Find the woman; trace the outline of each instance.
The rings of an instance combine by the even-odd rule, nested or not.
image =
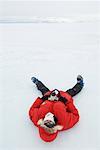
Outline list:
[[[41,91],[43,96],[42,98],[38,97],[31,107],[29,111],[29,114],[30,118],[32,121],[39,129],[40,136],[44,141],[49,142],[53,141],[56,137],[58,133],[58,131],[62,131],[71,128],[78,122],[79,118],[78,110],[76,108],[73,103],[73,99],[72,97],[79,93],[82,89],[84,85],[82,76],[78,75],[77,80],[77,84],[72,88],[64,92],[65,91],[60,91],[56,89],[52,91],[51,91],[40,81],[34,77],[31,78],[33,83],[35,83],[38,89],[39,90]]]

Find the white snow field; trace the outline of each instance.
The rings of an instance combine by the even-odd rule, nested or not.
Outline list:
[[[99,89],[100,81],[99,75],[100,75],[99,31],[99,25],[98,21],[89,22],[84,22],[48,23],[1,23],[0,26],[0,150],[48,150],[92,150],[100,150],[100,107],[100,93]],[[33,75],[42,81],[51,89],[57,88],[63,90],[70,88],[76,83],[76,78],[79,73],[84,77],[85,86],[81,93],[74,97],[75,101],[75,104],[79,111],[80,115],[80,121],[72,129],[59,133],[55,141],[50,143],[46,143],[40,139],[39,135],[38,130],[32,123],[29,118],[28,113],[30,107],[37,97],[42,95],[36,88],[30,80]]]

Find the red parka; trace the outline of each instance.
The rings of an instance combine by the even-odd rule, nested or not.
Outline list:
[[[48,133],[41,127],[37,125],[38,120],[45,117],[45,115],[49,112],[53,113],[56,117],[58,121],[57,122],[58,125],[62,125],[63,127],[62,131],[63,130],[66,130],[73,127],[78,121],[79,120],[79,116],[78,111],[75,106],[74,106],[72,97],[67,93],[62,91],[60,91],[60,95],[63,97],[67,99],[67,101],[65,105],[63,102],[57,101],[53,101],[45,100],[45,104],[44,101],[39,97],[38,97],[31,107],[29,111],[29,114],[30,118],[34,124],[34,125],[38,127],[39,129],[40,136],[44,141],[49,142],[53,141],[56,137],[58,133],[58,130],[57,132],[52,134]],[[47,91],[46,95],[49,95],[51,92],[52,91],[48,92]]]

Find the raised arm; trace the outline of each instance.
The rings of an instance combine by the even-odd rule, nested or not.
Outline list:
[[[31,107],[29,111],[29,114],[30,118],[37,127],[38,115],[38,110],[43,101],[42,99],[38,97]]]
[[[71,102],[67,104],[67,106],[66,110],[67,116],[68,126],[66,126],[66,128],[70,128],[74,126],[79,120],[79,115],[78,111],[73,103],[74,102]]]
[[[63,127],[62,131],[63,130],[68,129],[72,127],[77,123],[79,119],[79,115],[77,110],[73,103],[71,102],[70,102],[65,106],[62,102],[59,102],[55,103],[55,104],[53,108],[54,110],[54,115],[55,115],[58,121],[58,125],[64,126]]]

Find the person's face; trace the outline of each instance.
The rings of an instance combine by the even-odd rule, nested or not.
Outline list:
[[[45,122],[44,120],[44,125],[45,125],[49,128],[55,127],[53,126],[56,124],[53,124],[55,123],[50,120],[46,120]]]
[[[54,127],[55,123],[54,121],[54,117],[52,113],[48,113],[48,115],[47,113],[44,119],[44,125],[45,125],[50,128]]]

